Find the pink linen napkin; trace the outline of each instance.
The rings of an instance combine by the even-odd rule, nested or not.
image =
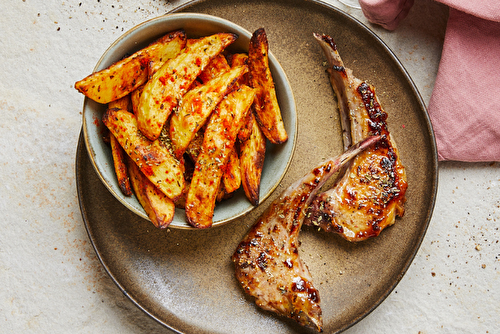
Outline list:
[[[438,150],[438,156],[440,160],[474,161],[500,161],[500,90],[500,26],[500,22],[489,21],[455,9],[450,8],[450,14],[446,32],[442,55],[434,88],[429,104],[428,110],[435,133]]]
[[[434,88],[428,108],[436,138],[439,160],[474,161],[500,161],[500,94],[497,90],[500,85],[500,1],[492,0],[438,0],[451,7],[445,37],[442,55]],[[380,0],[359,0],[364,14],[376,1],[381,6],[374,13],[378,15],[372,22],[370,14],[366,15],[371,22],[381,24],[382,19],[389,23],[388,28],[395,29],[404,16],[384,17],[376,13],[395,13],[399,11],[391,6],[402,9],[404,1]]]

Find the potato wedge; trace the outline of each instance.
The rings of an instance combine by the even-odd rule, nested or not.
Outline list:
[[[227,93],[231,90],[239,77],[248,71],[248,66],[236,67],[200,86],[191,90],[184,96],[177,109],[170,121],[170,134],[175,156],[180,159],[198,130],[204,125],[212,112]]]
[[[236,53],[230,55],[229,58],[228,62],[232,68],[233,67],[247,65],[248,65],[248,55],[245,53]],[[248,78],[248,73],[246,74],[240,78],[238,84],[243,85],[249,85]]]
[[[110,141],[112,153],[114,168],[117,179],[121,192],[126,196],[131,196],[132,192],[129,175],[125,160],[126,154],[112,133],[110,133]]]
[[[112,133],[109,133],[114,168],[117,179],[121,192],[126,196],[131,196],[132,192],[128,170],[125,159],[126,158],[126,154]]]
[[[251,118],[253,118],[253,111],[247,114],[247,120],[244,122],[245,124],[240,130],[238,134],[238,141],[244,141],[248,139],[251,133],[252,129],[252,122]],[[228,61],[231,67],[242,66],[248,64],[248,55],[245,53],[236,53],[232,54],[228,57]],[[245,73],[238,81],[237,85],[249,85],[248,77],[249,73]]]
[[[260,28],[254,32],[251,38],[249,46],[248,62],[249,70],[249,82],[250,86],[256,89],[256,100],[254,104],[255,116],[264,134],[272,144],[281,144],[287,141],[288,137],[281,115],[281,111],[277,99],[273,78],[269,67],[268,52],[268,40],[264,29]]]
[[[240,181],[246,196],[253,205],[259,205],[260,182],[266,149],[266,139],[255,120],[253,105],[242,127],[238,133],[238,140],[240,143],[239,151],[242,156],[238,158],[239,165],[240,169],[239,173]],[[229,59],[230,66],[240,66],[248,63],[248,55],[244,53],[234,53]],[[240,78],[239,84],[249,84],[248,73]],[[243,183],[243,177],[245,177],[245,183]]]
[[[200,73],[199,78],[203,83],[207,83],[207,82],[223,73],[229,71],[230,67],[224,55],[220,54],[213,58],[204,70]]]
[[[128,166],[130,171],[132,184],[135,194],[139,202],[146,212],[152,223],[158,228],[166,228],[172,222],[175,212],[175,203],[162,192],[141,172],[139,168],[129,156],[128,158]]]
[[[126,160],[126,154],[112,133],[109,133],[109,138],[111,149],[113,161],[114,168],[120,190],[126,196],[132,196],[132,189],[129,176]],[[129,94],[117,100],[113,101],[108,104],[108,109],[118,108],[121,109],[131,111],[132,107],[130,98]]]
[[[253,90],[247,86],[242,86],[241,88],[232,92],[223,100],[212,114],[207,125],[205,132],[202,150],[197,160],[193,176],[186,200],[185,210],[188,223],[197,228],[207,228],[212,226],[212,221],[216,199],[219,192],[222,175],[223,171],[222,168],[227,162],[227,160],[236,140],[236,136],[248,111],[253,101],[255,94]]]
[[[246,140],[240,143],[240,169],[242,185],[246,196],[251,203],[255,206],[259,204],[260,187],[261,177],[264,163],[266,148],[266,138],[263,134],[261,129],[256,120],[252,117],[252,129],[250,137]]]
[[[113,64],[107,68],[94,73],[75,83],[75,88],[89,98],[99,103],[106,104],[127,95],[138,87],[145,83],[148,78],[148,62],[160,59],[164,60],[176,56],[185,45],[186,41],[186,36],[184,32],[180,30],[168,34],[145,48],[140,50],[128,57]]]
[[[238,140],[241,142],[248,140],[252,132],[253,123],[255,119],[253,108],[253,105],[251,108],[251,112],[249,112],[247,116],[243,126],[240,130],[238,134]]]
[[[240,162],[237,151],[235,145],[229,154],[229,157],[225,167],[224,166],[223,180],[222,178],[226,194],[230,194],[240,188],[241,184]]]
[[[183,165],[176,159],[172,155],[169,150],[162,145],[158,140],[152,141],[144,137],[138,129],[137,122],[135,115],[124,110],[120,109],[108,109],[103,116],[103,122],[110,130],[127,153],[152,183],[171,199],[175,201],[177,197],[181,195],[185,184],[183,173]]]
[[[151,140],[157,139],[167,119],[182,97],[187,91],[193,82],[208,64],[212,58],[218,54],[226,47],[235,41],[237,37],[235,34],[227,33],[220,33],[200,39],[188,47],[187,47],[176,57],[168,60],[152,77],[146,84],[140,97],[137,117],[139,128],[144,135]]]
[[[170,59],[174,58],[181,53],[181,52],[186,46],[187,41],[187,37],[184,31],[180,30],[167,35],[171,38],[170,43],[166,44],[164,52],[160,53],[155,56],[148,59],[148,81],[164,64],[164,63]]]
[[[130,93],[130,98],[132,106],[132,111],[136,116],[137,114],[138,106],[141,94],[144,87],[144,85],[142,85],[140,86]]]

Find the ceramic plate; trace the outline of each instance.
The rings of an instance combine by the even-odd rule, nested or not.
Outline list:
[[[304,227],[301,233],[301,256],[308,266],[321,298],[325,333],[340,332],[358,322],[382,302],[400,281],[413,259],[423,239],[432,214],[437,188],[437,157],[433,133],[425,106],[409,76],[391,51],[367,28],[351,17],[332,7],[315,1],[293,0],[243,1],[206,0],[192,2],[178,10],[216,15],[237,23],[251,32],[260,27],[266,28],[271,50],[287,74],[295,97],[298,121],[297,145],[290,166],[280,185],[260,207],[230,224],[202,231],[172,229],[168,231],[155,229],[150,223],[127,210],[107,191],[93,169],[82,141],[78,144],[77,163],[77,183],[81,210],[90,239],[102,264],[121,290],[139,307],[160,323],[180,333],[309,333],[293,322],[261,310],[245,295],[235,278],[230,257],[241,239],[262,212],[283,189],[327,157],[337,155],[343,150],[336,102],[323,65],[325,58],[312,36],[313,32],[326,33],[334,38],[347,66],[353,69],[355,75],[373,84],[389,116],[388,126],[396,141],[407,171],[408,183],[406,213],[395,225],[384,230],[380,236],[361,243],[352,244],[336,236]]]

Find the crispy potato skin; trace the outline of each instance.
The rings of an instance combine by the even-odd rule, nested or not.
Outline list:
[[[232,92],[221,102],[216,110],[212,114],[206,128],[201,152],[197,160],[193,176],[187,197],[185,209],[187,220],[192,226],[199,228],[207,228],[212,226],[212,220],[215,204],[220,188],[220,184],[223,171],[222,167],[226,164],[230,153],[234,146],[238,132],[254,98],[254,91],[247,86],[244,86]]]
[[[187,92],[191,85],[212,59],[217,55],[226,47],[235,41],[237,37],[235,34],[227,33],[219,33],[214,35],[199,39],[185,48],[177,57],[167,60],[145,85],[140,98],[137,116],[139,128],[144,135],[151,140],[155,140],[159,137],[161,130],[172,111],[177,105],[182,96]]]
[[[151,61],[166,60],[166,58],[176,56],[184,46],[186,39],[185,33],[181,30],[170,33],[143,49],[126,58],[115,63],[105,69],[94,73],[75,83],[75,88],[83,94],[93,100],[100,103],[105,104],[116,100],[127,95],[138,87],[144,84],[148,78],[148,63]]]
[[[125,196],[132,196],[132,189],[129,176],[126,160],[126,154],[112,133],[109,133],[109,139],[112,153],[113,161],[115,172],[120,189]],[[125,110],[132,111],[132,105],[131,100],[129,94],[117,100],[113,101],[108,104],[108,109],[119,108]]]
[[[259,205],[260,185],[262,172],[265,158],[266,146],[266,139],[255,118],[252,118],[251,123],[251,133],[248,139],[240,143],[240,169],[242,185],[247,199],[255,206]]]
[[[228,62],[232,68],[233,67],[247,65],[248,65],[248,54],[244,53],[234,53],[236,54],[231,54],[228,59]],[[247,73],[241,77],[238,82],[239,85],[249,85],[248,76],[250,75]]]
[[[176,159],[172,155],[169,150],[162,145],[158,140],[152,141],[143,136],[138,129],[137,122],[135,115],[124,110],[120,109],[108,109],[103,116],[103,123],[108,127],[110,131],[116,138],[125,151],[139,167],[142,173],[166,195],[172,200],[176,200],[182,193],[185,183],[183,174],[184,170],[183,165]]]
[[[163,193],[143,174],[135,163],[128,157],[127,161],[130,172],[132,185],[137,198],[139,202],[143,207],[154,226],[158,228],[166,228],[172,222],[175,212],[175,203]]]
[[[113,161],[115,172],[120,189],[125,196],[132,196],[132,191],[128,170],[125,159],[126,158],[126,154],[112,133],[110,133],[110,142],[112,153]]]
[[[276,144],[281,144],[287,141],[288,137],[281,115],[281,111],[277,99],[274,83],[269,66],[268,53],[268,43],[267,36],[264,29],[260,28],[253,33],[250,41],[248,58],[249,74],[249,80],[250,86],[256,90],[256,97],[254,105],[255,113],[256,118],[264,134],[271,143]]]
[[[230,194],[237,190],[241,185],[241,181],[240,162],[236,148],[235,146],[229,153],[229,157],[227,163],[224,167],[223,172],[223,183],[224,189],[226,194]],[[241,124],[243,125],[244,120]]]
[[[223,178],[221,184],[219,193],[217,197],[217,202],[227,198],[241,186],[241,180],[240,163],[236,144],[231,151],[226,165],[223,168]],[[200,129],[190,143],[186,151],[187,154],[192,162],[196,163],[199,155],[202,149],[204,136],[204,129]]]
[[[183,98],[175,113],[172,115],[170,123],[170,136],[174,149],[175,156],[180,159],[197,132],[206,122],[212,112],[223,98],[232,90],[238,78],[248,71],[248,66],[240,66],[234,68],[211,80],[204,84],[189,91]]]
[[[240,181],[248,200],[256,207],[259,203],[261,176],[265,157],[266,147],[266,138],[255,118],[254,113],[254,103],[248,113],[243,125],[238,134],[239,147]],[[244,64],[248,64],[248,55],[243,53],[230,55],[229,61],[232,66],[240,66]],[[249,80],[249,75],[247,74],[240,78],[239,84],[248,84]]]
[[[252,127],[252,120],[250,120],[254,117],[253,110],[247,114],[247,118],[244,122],[244,126],[240,130],[238,134],[238,141],[244,141],[248,139],[251,133]],[[236,53],[229,56],[229,62],[232,67],[248,65],[248,55],[244,53]],[[246,73],[238,80],[237,85],[249,85],[248,73]]]

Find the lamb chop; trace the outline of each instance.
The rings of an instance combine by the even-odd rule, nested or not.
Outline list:
[[[313,197],[326,181],[351,159],[381,138],[374,135],[354,146],[338,157],[326,160],[302,178],[295,182],[278,197],[263,214],[240,243],[232,256],[236,271],[236,277],[246,293],[256,298],[256,304],[262,308],[293,319],[302,325],[322,332],[322,316],[318,291],[314,288],[309,270],[299,256],[299,242],[298,237],[306,211]]]
[[[378,135],[382,138],[377,144],[360,154],[348,164],[331,189],[316,196],[308,210],[304,224],[315,226],[325,231],[337,233],[349,241],[359,241],[379,235],[384,228],[394,224],[396,216],[403,216],[407,183],[405,169],[401,162],[396,144],[387,127],[387,115],[380,104],[373,86],[353,76],[352,71],[346,68],[337,50],[337,46],[330,36],[313,34],[326,55],[330,65],[328,69],[331,84],[337,97],[340,111],[343,134],[344,149],[372,135]]]

